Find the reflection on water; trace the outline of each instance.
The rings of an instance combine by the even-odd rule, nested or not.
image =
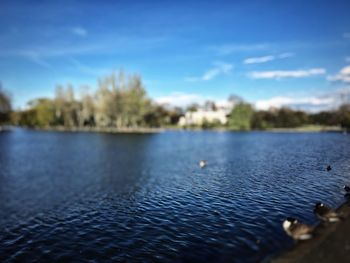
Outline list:
[[[53,261],[144,261],[241,262],[261,260],[291,245],[290,239],[283,233],[281,222],[286,215],[298,217],[310,223],[317,222],[311,210],[315,201],[324,201],[333,206],[339,205],[343,201],[342,184],[350,182],[350,137],[339,134],[324,133],[312,134],[197,132],[173,132],[145,135],[39,132],[24,130],[0,133],[0,260]],[[208,160],[208,166],[200,170],[197,162],[202,159]],[[332,164],[332,172],[325,172],[325,166]]]

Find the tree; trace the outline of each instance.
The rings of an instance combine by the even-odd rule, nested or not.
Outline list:
[[[247,103],[243,102],[239,102],[233,109],[230,114],[228,123],[229,127],[230,128],[234,130],[250,130],[251,128],[251,122],[253,115],[254,111],[251,105]]]
[[[276,117],[274,113],[269,111],[256,111],[258,112],[254,112],[251,122],[252,129],[261,130],[270,129],[268,128],[273,128],[275,124],[275,121]]]
[[[45,127],[53,125],[55,121],[55,107],[54,102],[48,99],[44,98],[40,99],[37,99],[28,103],[32,109],[33,111],[34,109],[35,116],[34,121],[30,124],[41,127]]]
[[[12,108],[11,105],[11,101],[10,96],[2,89],[1,82],[0,84],[0,125],[6,123],[8,123],[10,120],[10,116]]]
[[[95,124],[94,117],[94,112],[95,110],[94,105],[94,101],[92,97],[87,93],[88,87],[84,87],[81,93],[81,108],[79,112],[79,126],[91,126]]]
[[[209,100],[205,102],[204,105],[205,110],[210,111],[216,111],[217,109],[217,107],[214,101],[211,101]]]
[[[339,122],[342,128],[349,129],[350,129],[350,104],[345,104],[341,106],[338,111],[339,118]]]
[[[277,111],[277,114],[275,122],[275,127],[282,128],[293,128],[301,126],[307,123],[308,119],[307,115],[305,112],[297,111],[293,111],[292,109],[286,108],[282,108]]]
[[[186,111],[193,112],[194,112],[198,111],[199,107],[200,106],[196,103],[194,103],[190,104],[187,108]]]
[[[63,125],[64,123],[63,114],[65,105],[65,96],[64,87],[60,85],[57,85],[55,91],[55,97],[54,101],[55,107],[55,118],[56,122],[55,124],[59,125]]]
[[[33,127],[37,126],[37,118],[36,111],[33,109],[28,109],[28,110],[16,112],[16,124],[27,127]]]
[[[113,121],[113,95],[111,91],[108,86],[109,82],[108,78],[106,78],[98,81],[99,88],[96,92],[95,97],[95,112],[94,118],[97,126],[104,127],[111,126]]]
[[[234,106],[240,103],[244,102],[244,101],[241,97],[237,95],[232,94],[228,97],[228,101],[233,105],[231,106]]]
[[[321,111],[323,112],[316,113],[309,115],[309,119],[310,123],[320,125],[330,126],[334,126],[339,124],[339,115],[334,111]]]

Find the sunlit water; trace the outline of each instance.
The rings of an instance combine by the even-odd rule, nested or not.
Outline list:
[[[286,216],[295,216],[309,223],[317,223],[312,211],[314,203],[321,200],[334,207],[343,203],[342,185],[350,182],[350,136],[336,133],[268,133],[261,132],[243,133],[215,132],[171,132],[143,135],[41,132],[24,130],[0,133],[0,261],[93,262],[109,261],[130,262],[254,262],[264,260],[292,245],[292,241],[284,234],[280,224]],[[202,159],[208,160],[208,166],[201,170],[197,164]],[[333,166],[332,172],[324,171],[328,164]]]

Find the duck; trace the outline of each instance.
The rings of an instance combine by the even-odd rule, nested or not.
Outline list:
[[[330,165],[328,165],[326,169],[327,171],[331,171],[332,169]]]
[[[343,188],[345,191],[344,197],[348,199],[350,199],[350,186],[346,185],[344,185]]]
[[[314,229],[315,228],[311,226],[303,223],[298,222],[298,220],[294,218],[289,217],[284,220],[282,225],[284,230],[287,234],[287,235],[291,237],[295,240],[304,240],[311,239],[312,237],[312,233]]]
[[[345,191],[346,192],[350,194],[350,186],[346,185],[344,185],[343,188]]]
[[[322,203],[318,202],[320,203],[316,203],[314,210],[314,212],[319,219],[326,222],[338,222],[340,219],[340,217],[338,213],[337,212],[326,205]]]
[[[203,167],[207,166],[207,162],[205,160],[201,160],[199,163],[199,165],[201,168],[205,168]]]

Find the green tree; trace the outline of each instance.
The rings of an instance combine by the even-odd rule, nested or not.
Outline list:
[[[308,121],[308,117],[306,113],[301,111],[295,111],[291,109],[287,108],[282,108],[277,111],[277,113],[275,123],[275,127],[282,128],[293,128],[301,126],[307,123]]]
[[[29,110],[20,111],[16,112],[16,124],[26,127],[33,127],[37,126],[37,117],[36,110],[34,109],[27,109]]]
[[[350,128],[350,104],[345,104],[341,106],[338,111],[339,119],[339,123],[341,126],[341,127],[349,130]]]
[[[137,127],[142,123],[143,117],[146,112],[146,107],[147,102],[145,89],[143,87],[140,76],[135,75],[131,76],[128,82],[128,86],[126,91],[124,95],[125,103],[125,115],[127,119],[127,126]]]
[[[0,84],[0,125],[6,123],[8,123],[10,120],[10,116],[12,108],[11,105],[11,101],[10,96],[2,89],[1,82]]]
[[[196,103],[194,103],[190,104],[187,108],[186,111],[193,112],[194,112],[198,111],[199,107],[200,106]]]
[[[243,102],[239,102],[232,110],[229,117],[228,125],[230,129],[237,130],[250,130],[251,128],[251,123],[254,112],[254,111],[251,105],[247,103]]]
[[[259,130],[263,130],[273,128],[275,125],[275,121],[276,117],[274,113],[269,111],[258,111],[254,112],[251,123],[252,129]]]
[[[34,122],[31,124],[35,124],[35,126],[45,127],[53,125],[55,121],[55,109],[54,102],[48,99],[44,98],[40,99],[37,99],[28,103],[33,110],[34,110],[35,115]]]
[[[81,103],[80,101],[81,107],[79,113],[79,126],[92,126],[95,124],[94,117],[94,112],[95,110],[94,105],[94,101],[91,95],[87,92],[88,88],[89,87],[84,87],[81,93]]]

